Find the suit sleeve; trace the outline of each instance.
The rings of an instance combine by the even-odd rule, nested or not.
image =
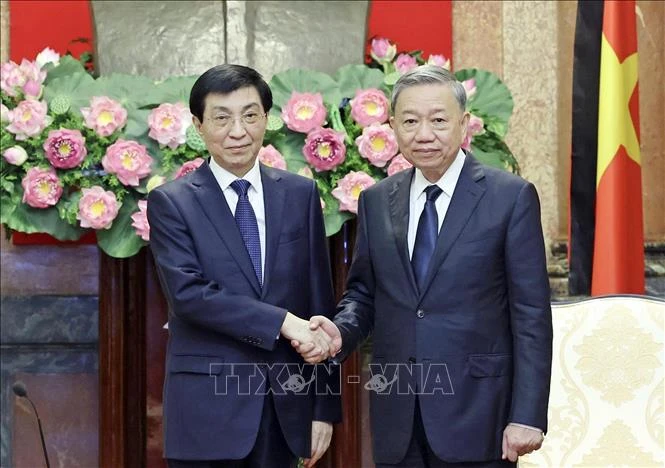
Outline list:
[[[229,336],[245,343],[254,345],[267,350],[273,350],[276,344],[287,310],[264,303],[251,297],[231,294],[214,281],[204,277],[193,242],[190,230],[196,228],[186,224],[178,208],[165,192],[156,189],[150,192],[147,212],[150,228],[150,244],[163,290],[170,306],[170,313],[182,320],[211,331]]]
[[[311,289],[310,302],[310,315],[323,315],[332,320],[335,308],[335,303],[327,241],[319,194],[316,186],[313,182],[309,206],[309,240],[310,250],[309,261]],[[315,386],[317,390],[327,389],[324,391],[317,391],[314,404],[314,420],[333,423],[340,422],[342,417],[340,390],[340,366],[336,364],[319,364],[316,371],[317,385]]]
[[[542,227],[540,221],[540,205],[535,187],[531,184],[526,184],[520,191],[510,219],[505,246],[507,280],[513,345],[514,367],[512,401],[509,421],[547,430],[547,413],[551,374],[552,348],[552,325],[549,282],[547,271]]]
[[[359,200],[357,232],[352,264],[349,273],[345,292],[338,306],[334,322],[339,329],[342,336],[342,349],[335,359],[341,362],[359,346],[371,333],[374,327],[374,307],[375,279],[370,256],[367,227],[368,221],[365,194],[361,193]]]

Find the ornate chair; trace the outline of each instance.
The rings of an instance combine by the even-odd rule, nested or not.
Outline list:
[[[596,467],[619,466],[642,467],[662,467],[664,459],[664,331],[665,301],[651,297],[626,295],[592,298],[572,303],[553,304],[554,344],[553,369],[549,413],[549,430],[541,450],[520,458],[519,467],[560,467],[573,466]]]

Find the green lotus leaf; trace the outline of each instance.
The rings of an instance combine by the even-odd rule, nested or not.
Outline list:
[[[85,73],[89,75],[80,61],[66,54],[65,56],[61,57],[57,66],[53,66],[53,64],[48,64],[47,69],[48,73],[44,83],[47,86],[54,80],[58,78],[71,76],[80,73]]]
[[[151,92],[155,87],[153,80],[145,76],[118,74],[113,74],[102,76],[96,80],[90,87],[90,93],[95,96],[106,96],[119,102],[127,110],[139,108],[152,104]]]
[[[85,71],[49,80],[49,84],[44,89],[44,97],[49,105],[55,99],[59,100],[68,99],[71,108],[77,112],[81,107],[87,107],[90,103],[90,98],[94,95],[92,87],[96,81]]]
[[[384,75],[380,70],[370,68],[364,65],[352,64],[339,68],[335,76],[342,97],[351,98],[355,96],[356,90],[373,88],[380,89],[387,94],[387,89],[384,84]]]
[[[272,91],[274,104],[276,111],[281,111],[282,107],[287,103],[293,91],[315,93],[321,93],[323,97],[324,102],[331,105],[339,106],[342,98],[336,81],[331,77],[325,73],[303,69],[291,69],[274,75],[270,82],[270,87]]]
[[[178,76],[176,77],[170,77],[163,81],[153,85],[148,92],[146,99],[150,104],[157,105],[164,103],[171,103],[182,102],[188,106],[191,89],[198,76]]]
[[[296,173],[305,166],[307,165],[302,152],[306,135],[301,133],[288,131],[287,135],[281,135],[277,138],[271,140],[271,144],[280,152],[286,161],[288,170]]]
[[[508,128],[509,120],[513,110],[513,98],[507,86],[501,81],[497,75],[488,71],[476,69],[464,69],[456,72],[455,75],[459,81],[464,81],[472,78],[475,79],[477,91],[469,101],[468,108],[471,113],[479,115],[493,116],[495,120],[495,129],[501,131],[500,136],[504,138]]]
[[[339,232],[343,224],[347,221],[354,218],[356,216],[349,212],[343,211],[339,211],[339,204],[338,200],[331,196],[325,196],[324,199],[326,206],[324,210],[324,216],[326,236],[331,236]]]
[[[78,226],[70,225],[60,218],[57,206],[44,209],[33,208],[26,204],[21,202],[16,207],[9,218],[6,223],[9,228],[13,230],[25,233],[47,233],[59,240],[77,240],[82,236],[85,231]]]
[[[113,222],[111,228],[98,230],[96,231],[98,244],[103,251],[110,256],[117,258],[126,258],[135,255],[146,243],[136,234],[136,230],[132,225],[131,215],[139,210],[137,200],[134,196],[130,195],[125,197],[117,217]]]

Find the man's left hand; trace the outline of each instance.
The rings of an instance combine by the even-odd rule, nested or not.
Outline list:
[[[331,423],[319,421],[313,421],[312,425],[311,458],[305,460],[304,466],[307,468],[312,468],[323,455],[330,445],[333,429],[333,427]]]
[[[507,459],[514,463],[518,457],[532,452],[540,448],[544,439],[541,430],[533,429],[509,424],[505,429],[503,435],[502,447],[503,451],[502,459]]]

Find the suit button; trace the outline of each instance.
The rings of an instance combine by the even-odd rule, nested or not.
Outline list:
[[[421,309],[419,309],[416,314],[417,317],[419,318],[423,318],[425,316],[425,312]]]

